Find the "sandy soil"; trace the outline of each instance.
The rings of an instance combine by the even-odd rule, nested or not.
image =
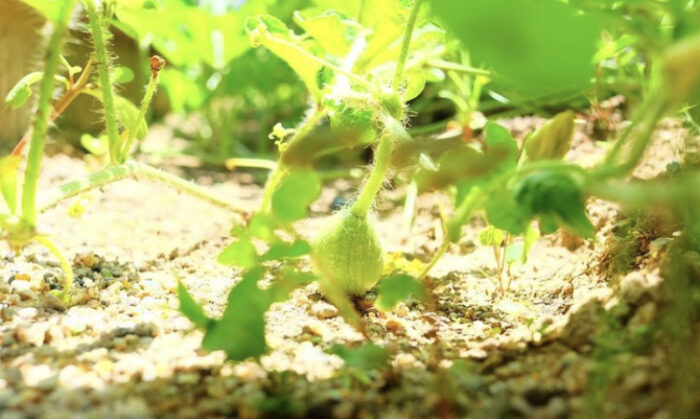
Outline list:
[[[177,311],[176,285],[179,278],[212,316],[223,312],[228,290],[238,281],[240,271],[217,264],[214,257],[227,245],[234,215],[152,182],[126,180],[89,194],[90,204],[80,219],[69,216],[66,203],[42,215],[40,224],[74,260],[77,304],[67,309],[46,293],[60,281],[61,269],[47,252],[33,245],[15,257],[3,243],[0,250],[0,418],[157,417],[534,417],[553,418],[590,415],[606,417],[672,417],[669,384],[672,378],[662,345],[620,345],[621,351],[610,354],[600,350],[600,335],[615,329],[621,336],[645,338],[656,314],[663,308],[657,296],[664,248],[652,249],[639,260],[638,269],[613,282],[598,268],[617,217],[616,206],[591,199],[587,209],[599,232],[595,242],[581,242],[559,233],[537,240],[527,264],[513,267],[511,291],[502,298],[496,291],[493,254],[476,240],[484,221],[475,218],[458,245],[454,245],[431,273],[439,303],[433,311],[413,301],[385,314],[370,308],[364,313],[372,340],[392,352],[391,367],[360,377],[344,369],[342,359],[323,351],[336,343],[355,344],[363,340],[318,293],[314,283],[295,292],[288,302],[275,304],[266,317],[269,352],[259,362],[225,363],[223,353],[206,353],[200,349],[201,334]],[[436,203],[445,199],[434,194],[419,198],[417,219],[411,232],[404,230],[399,191],[386,191],[378,207],[378,228],[393,266],[421,266],[441,243]],[[238,203],[243,212],[255,210],[261,190],[253,175],[194,170],[165,164],[173,172],[189,177]],[[678,141],[686,136],[677,122],[667,121],[656,137],[655,147],[637,174],[649,177],[662,171],[667,163],[678,157]],[[338,195],[351,194],[356,185],[344,180],[329,185],[312,208],[312,216],[296,226],[303,235],[311,237],[328,219],[330,203]],[[47,159],[41,184],[46,187],[95,170],[92,162],[60,155]],[[568,159],[591,164],[603,155],[604,146],[591,141],[582,126]],[[511,129],[521,136],[541,119],[508,120]],[[608,325],[623,317],[619,330]]]

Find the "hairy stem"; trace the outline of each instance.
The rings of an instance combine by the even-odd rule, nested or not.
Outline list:
[[[83,90],[87,84],[93,68],[93,60],[90,58],[76,83],[71,85],[56,102],[53,107],[50,118],[52,122],[56,120]],[[20,156],[29,139],[31,131],[26,133],[14,148],[11,154],[14,156]]]
[[[49,210],[65,200],[85,192],[129,177],[150,179],[165,184],[185,193],[204,200],[212,204],[234,212],[242,212],[229,201],[217,196],[201,186],[145,164],[131,161],[120,165],[113,166],[88,176],[83,179],[66,183],[52,190],[48,191],[46,200],[41,207],[42,212]]]
[[[140,124],[145,120],[145,116],[148,109],[149,108],[158,83],[158,78],[161,67],[155,67],[152,63],[151,67],[152,70],[146,90],[140,106],[139,113],[133,127],[129,130],[128,137],[120,153],[119,162],[123,163],[128,156],[132,147]],[[162,58],[156,56],[151,58],[151,62],[163,62]]]
[[[351,212],[358,217],[365,217],[371,207],[378,192],[383,184],[390,165],[391,155],[394,143],[394,139],[385,132],[380,139],[379,144],[375,151],[374,167],[358,198],[351,208]]]
[[[410,14],[402,43],[399,57],[397,62],[396,71],[392,83],[392,88],[395,92],[399,89],[409,51],[412,36],[416,23],[418,14],[422,0],[414,0],[414,2]]]
[[[84,2],[88,15],[93,41],[99,80],[102,96],[102,101],[104,109],[105,124],[109,147],[111,162],[114,164],[119,163],[120,149],[121,144],[118,130],[114,100],[113,86],[111,80],[111,65],[104,37],[104,28],[102,19],[97,12],[94,0],[88,0]]]
[[[54,80],[59,64],[61,51],[63,47],[68,29],[68,22],[74,7],[75,0],[65,1],[57,19],[54,23],[54,28],[48,46],[48,54],[45,65],[44,76],[41,82],[37,110],[33,124],[22,194],[22,218],[32,229],[36,224],[36,194],[39,172],[43,155],[51,109],[50,105],[53,92]]]
[[[668,102],[662,92],[652,93],[648,96],[634,121],[623,133],[608,154],[603,164],[595,169],[594,174],[600,178],[607,178],[625,176],[637,166],[644,153],[658,123],[667,110]]]

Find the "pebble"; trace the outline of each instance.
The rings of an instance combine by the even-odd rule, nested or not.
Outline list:
[[[315,316],[321,319],[329,319],[338,316],[338,311],[336,307],[330,304],[323,302],[317,302],[312,305],[311,309],[311,313]]]
[[[29,320],[33,319],[37,316],[38,312],[37,308],[31,307],[26,307],[22,308],[17,311],[17,315],[21,318],[25,320]]]

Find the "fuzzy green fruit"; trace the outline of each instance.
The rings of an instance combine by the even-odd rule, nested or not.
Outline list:
[[[343,211],[337,215],[335,220],[331,224],[313,243],[311,256],[314,269],[322,278],[321,285],[326,281],[331,282],[333,286],[343,290],[347,295],[361,295],[375,285],[380,279],[383,269],[383,254],[377,233],[365,217],[359,216],[350,211]]]

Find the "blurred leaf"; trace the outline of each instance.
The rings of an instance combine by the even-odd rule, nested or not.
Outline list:
[[[115,111],[117,120],[120,126],[124,130],[128,130],[136,124],[140,110],[130,101],[122,96],[114,94],[114,99]],[[135,138],[139,139],[143,139],[148,132],[148,126],[146,120],[138,121],[138,127]],[[90,89],[86,89],[84,92],[102,101],[102,95],[101,91]]]
[[[31,85],[39,81],[43,78],[43,72],[33,72],[26,75],[18,81],[5,97],[5,104],[10,106],[13,109],[17,109],[23,105],[28,99],[32,93]]]
[[[423,91],[425,87],[426,83],[426,72],[422,69],[413,69],[412,71],[407,71],[404,77],[407,78],[406,87],[403,93],[403,99],[405,103],[415,98],[420,95]]]
[[[537,240],[540,236],[538,232],[531,226],[533,225],[528,225],[528,226],[523,237],[523,246],[521,260],[522,263],[526,263],[528,259],[529,253],[532,247]]]
[[[321,183],[317,174],[311,171],[301,170],[296,170],[289,173],[283,180],[272,196],[271,204],[273,213],[281,220],[285,222],[292,222],[306,217],[308,206],[319,196],[321,189]]]
[[[203,86],[199,84],[188,74],[180,70],[172,68],[166,68],[161,71],[159,76],[160,82],[166,92],[173,111],[178,112],[182,112],[186,110],[193,110],[200,109],[204,104],[206,97],[206,92]]]
[[[378,288],[378,296],[375,302],[376,307],[380,310],[385,311],[390,311],[401,301],[407,299],[410,295],[422,301],[426,296],[426,292],[422,283],[412,276],[405,274],[394,274],[380,281]]]
[[[305,32],[316,40],[324,51],[338,57],[343,57],[350,52],[350,49],[355,39],[363,28],[358,24],[342,14],[331,10],[312,16],[308,11],[294,12],[294,20]]]
[[[494,190],[489,193],[484,205],[488,222],[498,228],[506,231],[512,234],[521,234],[525,229],[527,224],[530,220],[531,214],[517,202],[512,192],[505,187],[505,185]]]
[[[263,260],[278,260],[301,257],[310,253],[311,249],[307,241],[298,239],[291,243],[285,242],[279,242],[272,244],[267,252],[262,257]]]
[[[532,174],[522,179],[516,188],[515,194],[518,204],[531,214],[542,216],[541,225],[545,224],[545,230],[550,230],[552,222],[566,227],[579,236],[586,238],[592,238],[595,233],[595,229],[586,215],[584,198],[578,184],[572,177],[562,170],[544,170]]]
[[[485,143],[488,148],[487,153],[491,152],[492,153],[497,150],[501,153],[506,156],[500,169],[510,169],[515,167],[518,153],[518,147],[517,143],[506,128],[494,122],[488,121],[484,129]]]
[[[130,68],[123,66],[119,66],[113,69],[112,79],[113,83],[121,84],[131,82],[134,78],[134,72]]]
[[[58,20],[61,16],[63,8],[66,3],[64,0],[20,0],[27,4],[43,15],[47,19],[54,22]]]
[[[525,143],[525,148],[528,160],[533,161],[552,159],[559,159],[563,158],[570,148],[574,130],[574,113],[569,110],[560,113],[546,123],[527,139]]]
[[[1,158],[0,159],[0,191],[10,211],[10,213],[15,214],[17,210],[18,175],[19,167],[22,160],[20,156],[6,156]]]
[[[219,255],[217,259],[218,262],[225,265],[232,265],[247,269],[255,267],[258,263],[258,257],[256,249],[251,240],[248,236],[240,235],[237,240],[226,247]]]
[[[248,224],[248,231],[250,235],[264,240],[267,242],[271,242],[275,237],[274,233],[277,226],[277,224],[273,217],[263,212],[256,212],[251,218]]]
[[[246,17],[264,12],[269,1],[246,1],[236,10],[223,10],[211,11],[192,3],[177,0],[143,1],[121,1],[117,2],[116,13],[118,20],[115,24],[126,33],[140,41],[147,41],[175,67],[193,67],[201,63],[215,69],[223,69],[233,59],[241,55],[250,48],[244,29],[244,24]]]
[[[493,149],[485,153],[473,146],[460,144],[443,153],[437,163],[438,171],[422,168],[416,173],[415,180],[421,190],[428,190],[441,189],[458,182],[469,180],[475,182],[485,181],[492,175],[496,174],[504,164],[512,165],[512,157],[509,149],[502,147]]]
[[[80,141],[81,145],[90,153],[96,156],[101,156],[107,153],[109,145],[108,140],[106,136],[102,135],[98,137],[94,137],[91,135],[86,133],[81,136]]]
[[[352,348],[342,345],[335,345],[329,349],[329,353],[334,354],[342,358],[347,368],[354,368],[366,372],[376,370],[384,367],[388,364],[389,358],[388,352],[384,349],[372,343],[368,343],[358,347]]]
[[[254,45],[260,43],[284,61],[297,73],[313,96],[318,100],[321,98],[321,90],[318,84],[318,74],[322,69],[322,64],[308,56],[313,52],[307,50],[303,42],[296,38],[287,26],[280,20],[273,16],[263,15],[255,18],[250,18],[245,22],[251,41]]]
[[[586,86],[593,75],[593,58],[599,33],[599,23],[594,16],[578,13],[574,7],[556,0],[432,0],[432,9],[448,26],[470,53],[475,64],[485,64],[493,69],[497,76],[513,87],[538,93],[576,89]]]
[[[205,329],[212,323],[213,319],[206,316],[202,308],[191,296],[182,282],[178,282],[178,296],[180,307],[180,311],[197,327]]]
[[[663,65],[664,81],[667,92],[673,100],[675,104],[680,104],[689,100],[697,105],[697,99],[700,99],[700,70],[697,64],[700,60],[700,31],[696,31],[694,35],[685,38],[675,43],[665,51],[662,59]]]
[[[220,319],[211,323],[208,328],[202,342],[202,347],[210,351],[221,350],[225,351],[229,360],[236,361],[242,361],[252,357],[257,358],[266,352],[265,327],[264,315],[273,301],[269,292],[258,287],[258,282],[262,277],[263,269],[256,269],[245,273],[241,281],[235,285],[229,293],[227,307]]]
[[[338,110],[331,112],[329,116],[331,129],[341,142],[349,146],[370,142],[376,137],[376,133],[373,128],[373,112],[368,109],[356,108],[349,106],[341,106]]]
[[[487,226],[478,234],[478,239],[481,244],[485,246],[501,246],[505,238],[505,232],[493,226]]]

